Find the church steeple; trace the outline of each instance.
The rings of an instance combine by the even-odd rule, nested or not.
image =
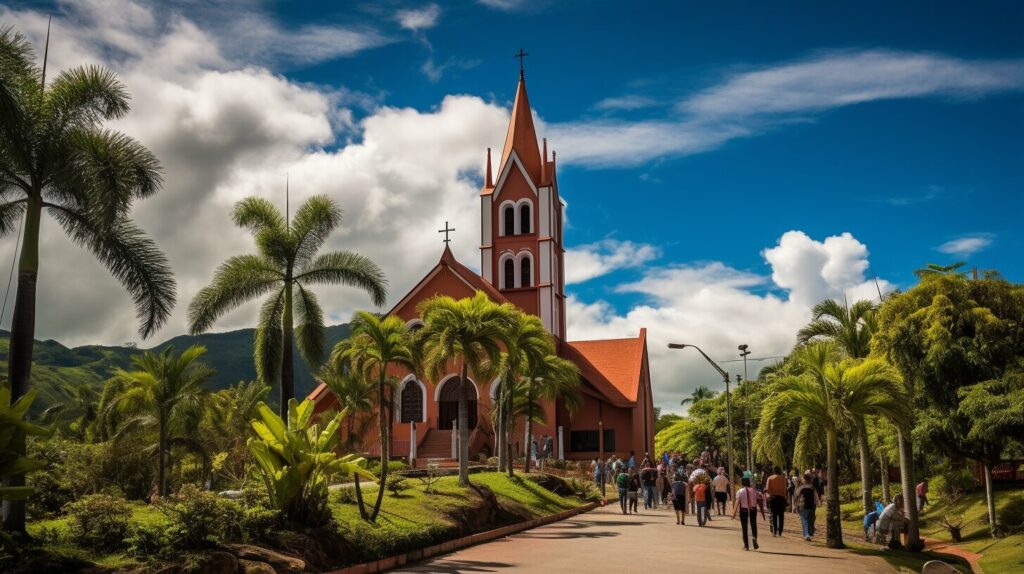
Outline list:
[[[503,170],[513,150],[525,168],[531,179],[538,185],[541,180],[541,156],[531,110],[525,86],[525,79],[521,72],[502,154],[499,172]]]

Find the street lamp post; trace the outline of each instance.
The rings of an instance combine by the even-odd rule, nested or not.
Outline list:
[[[715,369],[723,378],[726,386],[727,419],[728,435],[727,452],[728,474],[730,483],[735,485],[734,476],[733,447],[733,430],[731,416],[730,391],[730,382],[729,375],[725,371],[697,346],[688,344],[671,343],[667,346],[671,349],[682,349],[687,347],[691,347],[697,350]]]
[[[743,410],[744,414],[744,434],[746,457],[746,463],[748,471],[753,472],[753,457],[751,445],[751,431],[749,417],[749,405],[746,399],[747,398],[746,389],[743,389],[744,406]],[[747,356],[751,354],[747,344],[742,344],[737,347],[740,352],[740,357],[743,359],[744,367],[743,381],[748,381],[747,368]],[[739,384],[739,376],[737,373],[737,381]]]

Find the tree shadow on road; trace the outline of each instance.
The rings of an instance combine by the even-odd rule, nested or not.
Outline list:
[[[844,559],[840,557],[815,555],[793,553],[781,552],[777,552],[760,550],[756,552],[759,554],[763,554],[798,557],[805,558],[827,559],[830,560],[840,560]]]
[[[449,560],[445,559],[402,569],[398,572],[426,572],[444,574],[456,574],[466,572],[495,572],[501,569],[513,568],[513,565],[502,562],[494,562],[470,560]]]

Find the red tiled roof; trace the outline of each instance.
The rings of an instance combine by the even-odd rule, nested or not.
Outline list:
[[[620,404],[635,404],[638,397],[646,344],[646,329],[641,329],[639,336],[634,338],[566,342],[563,346],[563,356],[577,363],[583,376],[613,403]]]

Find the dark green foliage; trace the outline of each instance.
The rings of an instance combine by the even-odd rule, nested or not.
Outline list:
[[[127,437],[123,440],[91,444],[84,444],[64,439],[30,442],[31,452],[46,463],[44,470],[29,475],[29,482],[40,489],[40,496],[30,499],[30,508],[36,518],[60,511],[64,503],[84,495],[110,491],[118,492],[130,500],[140,500],[148,496],[154,477],[154,456],[146,451],[146,445],[133,437]]]
[[[104,494],[95,494],[85,496],[78,500],[67,505],[64,510],[69,518],[69,537],[71,541],[85,548],[114,551],[124,547],[129,531],[130,510],[122,498]]]
[[[166,526],[160,525],[139,524],[131,527],[129,535],[126,541],[128,553],[138,558],[145,559],[160,555],[167,551],[172,545]]]
[[[242,539],[242,508],[238,503],[220,498],[214,493],[204,491],[193,485],[185,485],[174,497],[161,500],[158,507],[170,519],[166,532],[173,545],[182,549],[198,549],[211,547],[220,542],[236,541]]]
[[[392,496],[400,496],[402,492],[410,488],[412,486],[407,483],[407,479],[405,476],[398,474],[393,474],[387,480],[386,487],[392,494]]]

